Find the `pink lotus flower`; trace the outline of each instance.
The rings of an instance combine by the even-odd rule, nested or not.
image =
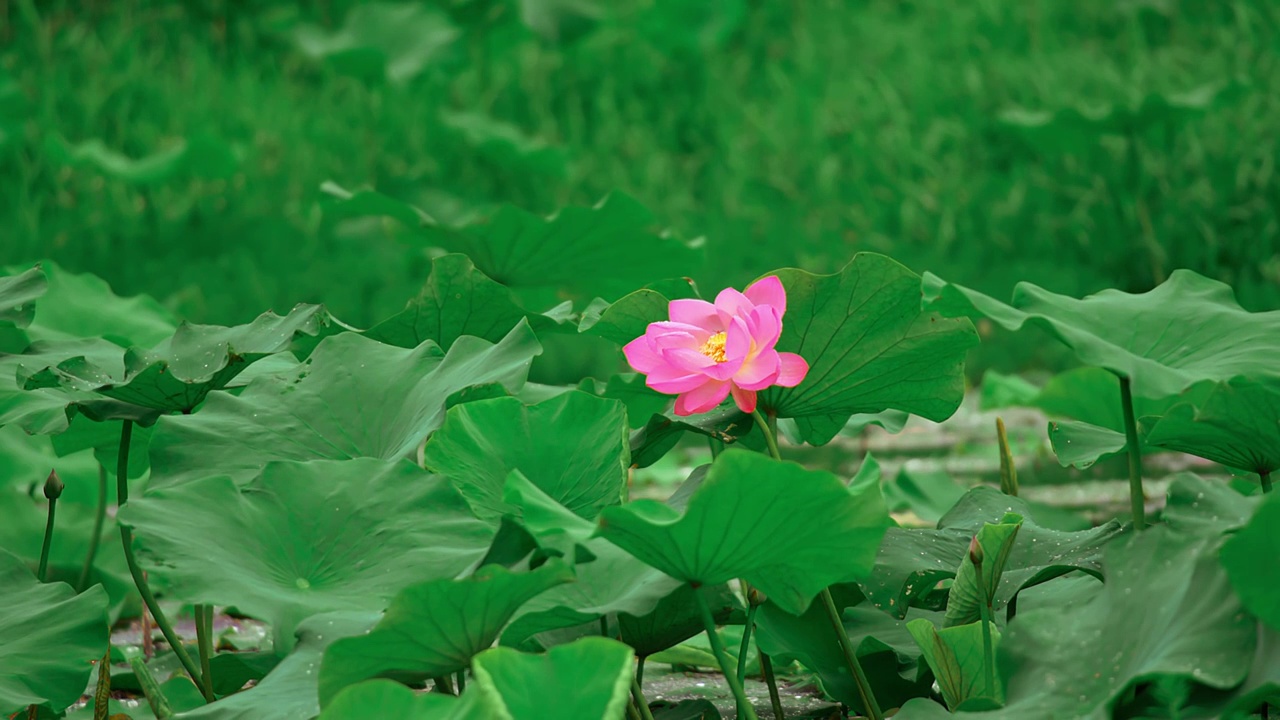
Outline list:
[[[627,344],[622,350],[633,369],[647,376],[646,385],[659,392],[676,395],[675,414],[685,416],[705,412],[716,407],[731,393],[739,409],[749,413],[756,409],[758,391],[774,385],[793,388],[803,380],[809,369],[807,362],[797,354],[775,351],[786,307],[786,294],[778,276],[769,276],[754,283],[743,292],[728,288],[720,292],[714,303],[696,299],[677,299],[669,304],[669,321],[650,323],[644,335]]]

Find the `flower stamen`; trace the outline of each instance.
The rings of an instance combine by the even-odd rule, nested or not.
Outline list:
[[[709,337],[699,350],[704,355],[710,358],[717,363],[722,363],[726,361],[726,352],[725,347],[727,335],[726,332],[719,332]]]

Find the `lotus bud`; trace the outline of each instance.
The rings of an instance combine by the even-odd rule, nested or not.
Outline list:
[[[976,566],[981,566],[984,557],[984,553],[976,535],[971,540],[968,551],[971,562]]]
[[[57,500],[61,495],[64,489],[64,484],[60,479],[55,470],[51,470],[44,484],[43,492],[46,498],[52,501]]]

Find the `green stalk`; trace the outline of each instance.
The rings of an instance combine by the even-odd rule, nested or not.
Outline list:
[[[766,419],[757,407],[752,412],[752,416],[754,420],[760,428],[765,437],[771,456],[776,459],[781,460],[780,454],[776,438],[776,433],[773,429],[773,425]]]
[[[743,720],[759,720],[746,694],[742,684],[729,664],[724,646],[718,634],[716,624],[709,605],[704,595],[698,586],[693,586],[695,599],[706,630],[711,648],[737,702],[739,717]]]
[[[119,525],[125,559],[135,585],[146,607],[188,675],[204,697],[209,698],[211,694],[209,689],[205,687],[199,670],[161,609],[152,592],[137,561],[132,548],[133,537],[131,528],[122,523]],[[128,459],[133,425],[131,420],[124,420],[122,427],[117,469],[117,500],[118,508],[124,508],[128,500],[128,488],[127,477]]]
[[[833,631],[845,657],[846,662],[852,673],[859,691],[867,717],[871,720],[883,720],[884,717],[872,690],[871,686],[845,630],[838,610],[829,589],[824,589],[820,596],[832,626]]]
[[[171,705],[164,694],[158,682],[145,663],[142,657],[136,655],[130,658],[129,663],[136,677],[145,697],[152,709],[153,713],[158,720],[164,720],[173,716],[174,712]]]
[[[646,658],[643,654],[637,657],[637,666],[635,675],[637,682],[643,685],[643,681]]]
[[[757,604],[749,604],[740,647],[740,652],[738,659],[737,674],[740,682],[745,681],[746,673],[747,659],[749,651],[754,618],[758,608]]]
[[[1268,494],[1272,489],[1272,482],[1270,478],[1271,471],[1259,472],[1259,476],[1263,492]]]
[[[644,696],[639,682],[633,678],[631,685],[631,695],[635,705],[642,720],[654,720],[654,717]]]
[[[1120,377],[1121,399],[1124,415],[1126,442],[1129,459],[1129,475],[1132,517],[1135,529],[1141,531],[1146,528],[1145,513],[1145,497],[1142,484],[1143,473],[1141,451],[1139,442],[1129,377]]]
[[[771,660],[768,654],[760,650],[759,655],[762,673],[765,678],[768,689],[771,704],[776,720],[785,720],[785,713],[782,706],[774,672]]]
[[[104,465],[98,464],[98,499],[93,528],[88,551],[77,582],[76,588],[79,593],[86,589],[88,581],[97,552],[105,520],[107,500],[107,471]]]
[[[457,690],[459,697],[463,694],[466,684],[465,673],[465,669],[456,671],[455,675]]]
[[[642,720],[638,710],[633,699],[626,704],[628,720]]]
[[[707,436],[707,440],[712,457],[713,460],[718,457],[721,452],[723,452],[725,445],[723,441],[715,437]]]
[[[999,449],[1001,478],[1001,492],[1014,497],[1018,496],[1019,490],[1016,466],[1008,441],[1006,429],[1002,418],[996,417],[997,437]]]
[[[992,619],[992,609],[990,605],[990,598],[984,580],[982,570],[982,563],[978,561],[973,563],[977,585],[983,597],[979,607],[981,620],[984,651],[984,673],[987,696],[994,699],[996,694],[994,656],[993,643],[990,627]]]
[[[203,685],[202,690],[206,692],[205,698],[207,702],[214,702],[211,662],[213,655],[212,633],[213,615],[213,606],[209,604],[195,605],[195,612],[197,639]]]
[[[64,488],[63,484],[58,477],[55,471],[51,471],[45,483],[43,493],[49,501],[46,526],[42,546],[37,575],[40,582],[46,582],[48,565],[55,522],[56,508],[57,502]]]

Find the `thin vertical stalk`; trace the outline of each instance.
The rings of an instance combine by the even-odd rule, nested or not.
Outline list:
[[[771,456],[776,459],[781,460],[780,454],[776,438],[776,432],[773,428],[773,424],[767,420],[757,407],[752,412],[752,416],[764,435]]]
[[[986,686],[986,693],[989,698],[996,698],[996,692],[993,641],[990,626],[992,619],[992,610],[989,596],[983,575],[981,562],[973,563],[977,585],[983,597],[979,607],[982,630],[984,653],[984,675]]]
[[[729,663],[723,643],[718,634],[716,624],[709,605],[700,587],[694,586],[694,596],[714,655],[737,702],[739,717],[745,720],[759,720],[746,694],[742,684]]]
[[[51,472],[44,486],[44,493],[49,502],[46,525],[42,545],[37,574],[39,581],[43,583],[47,580],[47,572],[55,522],[57,502],[62,492],[62,484],[55,472]]]
[[[455,678],[457,690],[460,697],[465,690],[466,684],[466,669],[460,669],[455,674]]]
[[[1264,472],[1259,472],[1259,476],[1262,489],[1264,493],[1269,493],[1272,489],[1272,482],[1270,478],[1271,473],[1269,470]]]
[[[637,664],[635,676],[639,684],[643,685],[644,672],[646,660],[646,656],[640,654],[637,658]]]
[[[654,717],[644,696],[639,682],[633,678],[631,685],[631,695],[640,716],[644,720],[654,720]]]
[[[785,712],[781,702],[779,693],[771,660],[768,654],[760,650],[759,655],[762,672],[766,680],[771,704],[776,720],[785,720]]]
[[[1019,495],[1019,488],[1016,467],[1011,449],[1009,445],[1006,429],[1002,418],[996,417],[996,424],[1000,461],[1001,485],[1001,492],[1007,495],[1015,497]]]
[[[98,468],[98,494],[93,531],[89,541],[89,547],[76,586],[77,591],[81,592],[86,589],[88,581],[97,552],[105,520],[107,500],[107,468],[99,463]]]
[[[1123,408],[1126,440],[1129,460],[1129,476],[1132,516],[1135,529],[1141,531],[1146,528],[1145,513],[1145,496],[1142,484],[1143,468],[1130,382],[1129,377],[1120,377],[1121,399]]]
[[[131,528],[120,522],[120,531],[125,559],[135,585],[145,605],[186,672],[203,696],[210,697],[210,691],[205,686],[198,668],[161,609],[153,594],[137,561],[132,548],[133,537]],[[117,503],[119,508],[124,508],[128,500],[127,469],[133,424],[131,420],[125,420],[122,426],[117,469]]]
[[[211,662],[213,654],[212,632],[213,618],[213,606],[209,604],[200,604],[195,606],[195,617],[199,658],[203,683],[202,689],[205,693],[206,702],[214,702]]]
[[[845,630],[838,610],[829,589],[824,589],[820,597],[832,626],[833,631],[845,657],[846,662],[854,678],[868,718],[872,720],[883,720],[884,716],[879,706],[869,682]]]
[[[626,704],[628,720],[642,720],[638,710],[633,699]]]
[[[755,616],[759,605],[749,603],[740,648],[740,652],[738,658],[737,673],[740,682],[745,682],[747,662]]]

